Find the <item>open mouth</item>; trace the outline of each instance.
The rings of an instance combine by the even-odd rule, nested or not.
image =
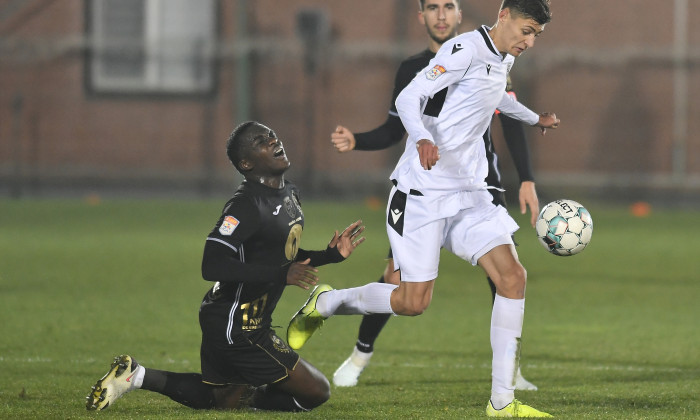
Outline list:
[[[284,147],[280,147],[274,151],[273,155],[276,159],[277,158],[284,156],[285,152],[283,148]]]

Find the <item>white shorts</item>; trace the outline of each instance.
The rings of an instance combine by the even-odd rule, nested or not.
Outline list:
[[[436,196],[423,196],[402,192],[395,187],[391,190],[387,213],[387,230],[394,259],[394,267],[401,270],[401,280],[408,282],[423,282],[437,279],[440,253],[440,249],[444,247],[457,256],[475,265],[482,256],[497,246],[507,244],[513,244],[512,235],[519,227],[502,206],[497,206],[492,203],[492,196],[487,190],[458,192],[452,194]]]

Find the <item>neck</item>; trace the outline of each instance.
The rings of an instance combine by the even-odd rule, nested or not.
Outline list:
[[[274,189],[280,189],[284,188],[285,184],[284,175],[272,176],[266,176],[250,175],[245,177],[248,181],[253,182],[259,183]]]
[[[431,39],[429,45],[429,50],[434,53],[437,53],[440,48],[443,44],[441,43],[439,43]]]
[[[499,41],[499,30],[498,23],[496,23],[488,32],[488,33],[492,40],[496,48],[500,53],[504,57],[507,53],[503,51],[503,49],[500,44]]]

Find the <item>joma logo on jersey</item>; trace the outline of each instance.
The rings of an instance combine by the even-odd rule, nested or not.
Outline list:
[[[427,79],[433,81],[446,72],[446,68],[440,65],[436,65],[425,73]]]

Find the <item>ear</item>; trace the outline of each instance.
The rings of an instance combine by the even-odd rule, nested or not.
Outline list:
[[[241,159],[239,162],[239,168],[243,171],[249,171],[253,169],[254,167],[254,163],[247,159]]]
[[[509,8],[505,8],[501,10],[500,10],[498,15],[499,21],[502,21],[506,19],[506,17],[510,15],[510,11]]]
[[[420,24],[424,26],[426,25],[425,20],[425,18],[422,11],[420,9],[418,12],[418,19]]]

